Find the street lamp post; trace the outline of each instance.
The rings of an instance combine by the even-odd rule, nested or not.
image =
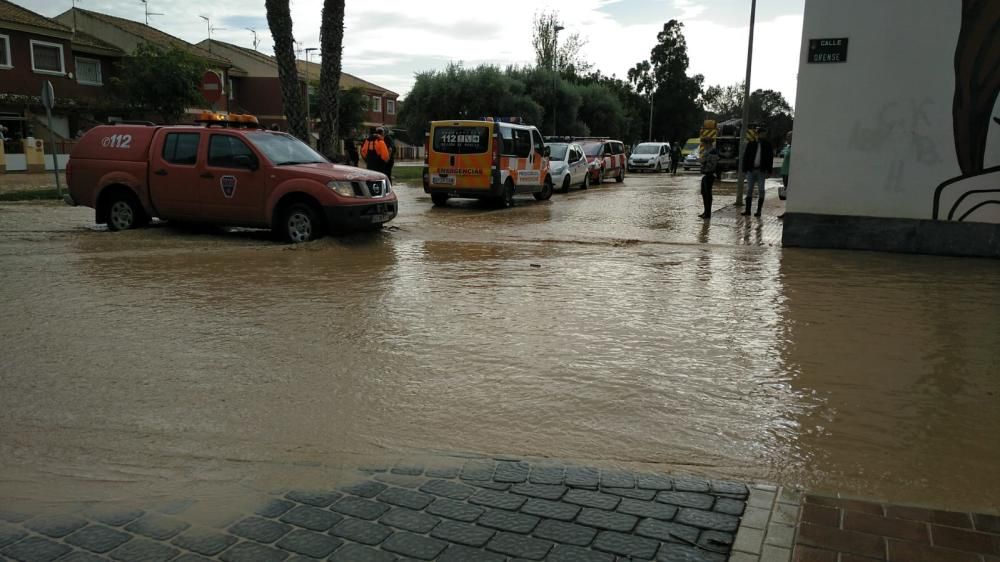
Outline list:
[[[554,28],[553,59],[553,101],[552,105],[553,117],[553,126],[552,135],[555,136],[556,132],[558,89],[558,32],[564,29],[564,26],[555,25]]]
[[[653,133],[653,114],[654,94],[654,90],[651,89],[649,97],[650,101],[649,129],[649,135],[648,139],[651,143],[653,140],[652,131]]]
[[[746,139],[749,128],[750,104],[750,90],[754,32],[756,4],[756,0],[752,0],[749,33],[749,41],[747,59],[746,73],[744,85],[744,101],[740,133],[741,136],[739,145],[737,183],[737,193],[736,206],[742,206],[744,203],[744,189],[745,175],[743,169],[743,157],[746,145]]]
[[[307,134],[308,144],[312,147],[311,126],[311,119],[310,96],[309,90],[310,86],[309,79],[309,72],[310,56],[312,51],[320,50],[317,48],[304,48],[306,58],[305,73],[306,90]]]

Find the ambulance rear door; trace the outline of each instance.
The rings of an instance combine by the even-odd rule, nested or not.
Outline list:
[[[438,189],[449,188],[457,190],[487,191],[491,188],[493,159],[493,133],[494,123],[482,121],[457,121],[453,122],[434,122],[431,127],[428,159],[429,187]]]

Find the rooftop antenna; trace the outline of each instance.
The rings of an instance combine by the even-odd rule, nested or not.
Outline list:
[[[256,30],[253,28],[248,27],[244,29],[251,31],[253,34],[253,47],[256,52],[258,47],[260,40],[258,37]]]
[[[78,2],[83,0],[72,0],[71,2],[72,6],[73,24],[72,28],[72,32],[75,34],[77,28],[76,9],[77,2]]]
[[[200,18],[206,21],[207,28],[208,34],[208,50],[211,54],[211,40],[212,32],[218,30],[223,30],[226,28],[215,27],[211,25],[210,18],[207,16],[199,15]]]
[[[145,19],[145,23],[148,27],[149,23],[149,17],[152,16],[165,15],[162,13],[150,12],[149,7],[148,0],[140,0],[140,2],[144,4]]]

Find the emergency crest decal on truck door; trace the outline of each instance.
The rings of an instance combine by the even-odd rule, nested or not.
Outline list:
[[[220,186],[225,198],[230,199],[234,197],[237,185],[237,177],[230,175],[225,175],[220,178]]]

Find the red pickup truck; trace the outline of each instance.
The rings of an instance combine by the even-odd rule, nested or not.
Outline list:
[[[66,170],[69,191],[67,203],[95,208],[97,223],[106,223],[111,231],[143,227],[153,218],[224,225],[269,228],[286,241],[303,242],[317,238],[327,230],[381,225],[397,215],[397,198],[384,174],[353,167],[333,164],[298,139],[280,132],[219,126],[177,126],[113,125],[95,127],[84,135],[72,152]]]

